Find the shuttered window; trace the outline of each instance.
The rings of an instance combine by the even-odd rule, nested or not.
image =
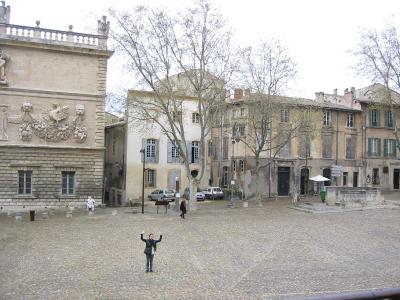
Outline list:
[[[381,155],[380,143],[380,139],[378,138],[368,138],[368,155],[372,157],[377,157]]]
[[[18,171],[18,194],[31,194],[32,190],[32,171]]]
[[[396,140],[392,139],[384,139],[384,156],[387,157],[396,157],[397,155],[397,153]]]
[[[74,194],[75,180],[75,172],[69,171],[63,171],[62,174],[62,194],[65,195],[72,195]]]

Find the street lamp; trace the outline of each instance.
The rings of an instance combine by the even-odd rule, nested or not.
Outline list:
[[[144,214],[144,193],[145,177],[145,152],[146,152],[144,148],[140,150],[140,153],[144,154],[143,155],[143,160],[142,177],[142,214]]]
[[[234,145],[240,141],[240,135],[238,131],[238,129],[235,124],[233,127],[232,132],[232,139],[231,137],[232,147],[231,167],[231,171],[230,196],[230,201],[229,206],[232,207],[233,207],[233,185],[235,181],[234,180],[234,171],[235,173],[238,166],[235,164],[234,164]],[[233,169],[234,165],[235,165],[235,172]]]

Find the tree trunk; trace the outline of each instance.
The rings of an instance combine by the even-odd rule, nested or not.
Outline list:
[[[256,155],[255,160],[256,182],[256,197],[257,205],[261,207],[262,205],[260,192],[259,187],[259,164],[260,166],[259,157],[260,156]]]
[[[189,210],[190,211],[196,211],[197,209],[197,204],[196,193],[198,188],[199,182],[197,179],[190,177],[189,179],[190,185]]]

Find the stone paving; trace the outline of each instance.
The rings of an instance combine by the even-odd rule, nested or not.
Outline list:
[[[181,220],[176,212],[156,214],[153,206],[147,206],[145,214],[132,214],[130,208],[119,208],[115,216],[112,209],[98,209],[93,217],[82,211],[75,211],[72,218],[66,218],[65,212],[51,213],[48,220],[28,221],[28,215],[24,214],[22,222],[15,222],[14,218],[5,214],[0,215],[0,299],[289,299],[308,295],[400,286],[400,210],[385,209],[350,212],[339,214],[309,214],[288,208],[288,198],[266,203],[262,209],[256,207],[228,209],[225,201],[199,203],[199,211],[187,214],[187,220]],[[154,273],[144,273],[145,257],[143,253],[144,245],[139,238],[141,230],[163,234],[163,240],[159,246],[155,259]]]

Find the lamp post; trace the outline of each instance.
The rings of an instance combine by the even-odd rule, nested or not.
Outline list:
[[[142,177],[142,214],[144,214],[144,193],[145,177],[145,152],[146,152],[144,148],[140,150],[140,153],[144,154],[143,155],[143,160]]]
[[[234,149],[235,143],[239,142],[240,140],[240,136],[237,130],[236,123],[233,127],[232,134],[231,143],[232,141],[232,152],[231,163],[232,161],[231,169],[231,173],[230,192],[230,201],[229,206],[232,207],[233,207],[233,186],[235,181],[234,180],[234,175],[236,171],[237,167],[236,163],[234,163]],[[233,169],[234,165],[236,167],[235,172]]]

